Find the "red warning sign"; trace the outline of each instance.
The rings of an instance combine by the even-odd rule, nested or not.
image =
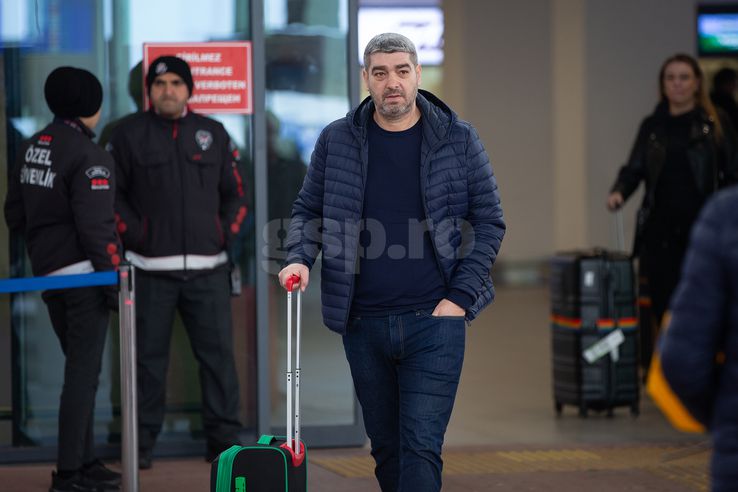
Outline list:
[[[171,43],[144,43],[143,66],[147,69],[151,62],[161,55],[174,55],[188,62],[193,75],[194,87],[188,106],[194,111],[207,114],[224,113],[253,114],[252,67],[252,47],[249,41],[231,42]],[[149,108],[148,94],[144,91],[144,107]]]

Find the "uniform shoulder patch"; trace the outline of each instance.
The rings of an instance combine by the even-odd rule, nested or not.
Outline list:
[[[97,165],[89,168],[84,172],[90,182],[90,189],[95,191],[100,190],[110,190],[110,180],[111,172],[106,166]]]

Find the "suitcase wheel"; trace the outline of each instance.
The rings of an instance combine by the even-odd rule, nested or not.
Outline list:
[[[637,403],[633,403],[630,407],[630,414],[633,418],[637,418],[639,415],[639,407]]]

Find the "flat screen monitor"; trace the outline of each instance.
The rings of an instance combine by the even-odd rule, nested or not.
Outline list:
[[[400,2],[395,6],[363,6],[359,8],[358,17],[358,30],[359,60],[363,65],[363,50],[371,38],[378,34],[385,32],[395,32],[405,35],[414,42],[418,55],[418,62],[422,65],[441,65],[443,58],[443,43],[444,21],[442,8],[435,6],[402,6]]]
[[[722,4],[718,5],[699,5],[697,9],[697,50],[699,56],[707,57],[714,56],[733,57],[738,56],[738,4]]]

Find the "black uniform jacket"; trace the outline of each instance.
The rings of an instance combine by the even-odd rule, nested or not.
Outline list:
[[[232,239],[239,231],[247,212],[243,181],[238,166],[238,151],[231,141],[224,127],[217,121],[188,111],[184,117],[174,120],[164,119],[151,110],[136,115],[121,123],[115,130],[107,147],[116,162],[117,192],[115,206],[119,229],[125,249],[146,260],[176,259],[183,268],[168,266],[150,268],[154,270],[185,270],[202,268],[193,259],[193,255],[210,258],[223,255]]]
[[[116,232],[113,207],[115,189],[114,164],[110,156],[90,139],[94,135],[78,121],[57,119],[23,144],[11,173],[5,205],[5,216],[10,230],[25,236],[34,275],[46,275],[50,273],[86,273],[91,265],[97,271],[114,270],[120,261],[120,243]],[[70,266],[74,267],[63,272],[56,271]]]

